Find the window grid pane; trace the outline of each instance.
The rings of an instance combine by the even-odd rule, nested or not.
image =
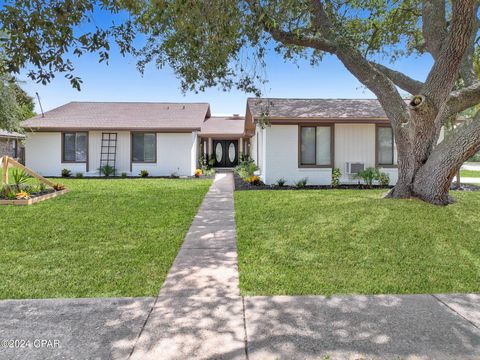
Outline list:
[[[316,155],[315,146],[315,127],[301,127],[301,165],[315,165],[316,161],[315,159]]]
[[[76,157],[75,155],[76,149],[75,151],[76,146],[75,144],[76,140],[76,136],[75,133],[65,133],[64,136],[64,160],[67,161],[75,161]]]
[[[147,162],[154,162],[155,160],[155,134],[144,134],[144,161]]]
[[[144,161],[144,149],[143,134],[133,134],[132,139],[132,160],[140,162]]]
[[[331,161],[331,127],[322,126],[324,127],[316,127],[316,164],[319,165],[326,166],[330,165]]]
[[[393,133],[392,128],[388,127],[378,127],[378,161],[379,165],[393,165],[394,161],[393,152]]]
[[[87,160],[87,134],[85,133],[76,133],[75,152],[75,161],[79,162],[83,162]]]

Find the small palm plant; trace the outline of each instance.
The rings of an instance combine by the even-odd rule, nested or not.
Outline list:
[[[24,170],[16,169],[15,168],[12,172],[12,177],[14,185],[19,192],[20,190],[21,185],[25,184],[31,177],[31,176],[27,174]]]
[[[111,176],[115,174],[115,169],[113,166],[107,165],[105,165],[99,168],[99,170],[100,174],[105,175],[103,176],[107,177]]]

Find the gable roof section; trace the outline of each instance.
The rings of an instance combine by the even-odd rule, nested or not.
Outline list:
[[[384,111],[377,99],[293,99],[271,98],[249,98],[247,101],[247,107],[255,120],[259,118],[267,111],[269,119],[321,119],[350,121],[350,122],[371,120],[388,121]]]
[[[221,137],[223,136],[231,138],[237,138],[242,137],[245,133],[245,117],[233,117],[213,116],[205,120],[205,121],[202,125],[199,135],[205,137],[209,137],[213,136],[217,137]]]
[[[23,122],[22,126],[28,129],[46,131],[81,130],[123,130],[142,131],[146,130],[157,131],[192,131],[199,130],[206,117],[210,117],[210,108],[208,103],[158,103],[136,102],[72,102],[46,112],[44,117],[38,116]]]
[[[25,135],[15,132],[11,132],[4,130],[0,129],[0,138],[24,138],[25,136]]]

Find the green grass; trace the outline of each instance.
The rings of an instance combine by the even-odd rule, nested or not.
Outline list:
[[[461,172],[460,176],[463,177],[480,178],[480,170],[461,170]]]
[[[192,220],[211,182],[206,180],[132,179],[104,180],[61,180],[72,192],[57,198],[26,207],[0,206],[0,217],[2,221],[2,234],[0,238],[0,298],[112,297],[131,296],[151,296],[157,294],[168,272]]]
[[[447,207],[438,207],[415,200],[382,200],[382,192],[377,190],[365,191],[352,190],[322,191],[302,191],[243,191],[235,193],[235,199],[241,293],[245,295],[368,294],[386,294],[472,292],[480,292],[480,218],[477,213],[480,206],[480,192],[453,193],[458,202]]]

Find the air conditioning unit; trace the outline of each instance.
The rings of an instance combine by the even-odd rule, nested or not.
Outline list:
[[[365,165],[364,163],[354,162],[347,162],[346,164],[345,173],[348,174],[357,174],[365,169]]]

